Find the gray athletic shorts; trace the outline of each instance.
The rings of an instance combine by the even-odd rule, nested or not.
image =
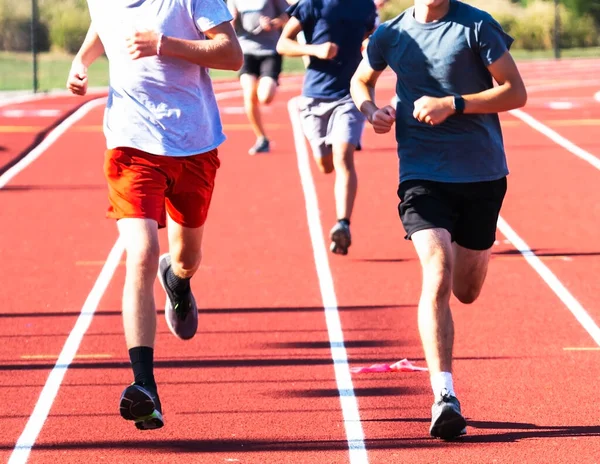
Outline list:
[[[300,96],[298,104],[302,121],[303,131],[310,144],[315,157],[324,157],[332,154],[332,144],[337,143],[349,143],[356,146],[359,144],[365,123],[365,117],[356,107],[350,95],[339,100],[330,100]]]

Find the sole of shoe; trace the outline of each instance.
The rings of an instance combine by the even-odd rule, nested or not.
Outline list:
[[[134,421],[137,428],[141,430],[149,430],[161,428],[164,424],[162,413],[157,409],[152,397],[141,388],[135,385],[131,385],[125,389],[121,397],[119,408],[120,414],[125,420]]]
[[[466,429],[467,423],[463,416],[451,408],[446,408],[442,412],[430,429],[430,436],[446,440],[450,440],[466,434]]]

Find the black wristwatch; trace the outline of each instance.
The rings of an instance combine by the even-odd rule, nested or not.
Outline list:
[[[453,109],[455,110],[456,114],[463,114],[465,110],[465,101],[463,97],[461,96],[454,96],[453,99]]]

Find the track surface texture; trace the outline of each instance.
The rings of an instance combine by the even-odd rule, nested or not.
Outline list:
[[[328,254],[328,231],[334,223],[333,178],[318,172],[298,131],[293,99],[300,92],[301,78],[285,77],[275,102],[264,112],[273,152],[265,155],[247,156],[254,139],[243,114],[240,89],[236,82],[215,84],[228,139],[219,152],[222,162],[205,236],[203,266],[191,283],[200,307],[200,328],[197,337],[185,343],[172,337],[163,318],[164,295],[156,284],[159,321],[156,349],[156,376],[166,419],[163,430],[140,432],[118,414],[119,393],[132,379],[122,332],[120,302],[124,273],[123,257],[114,222],[103,218],[107,203],[103,173],[102,99],[82,106],[85,100],[61,96],[3,105],[0,113],[0,243],[0,341],[0,461],[12,463],[246,463],[250,464],[551,463],[600,464],[600,411],[596,397],[600,368],[600,279],[600,252],[597,228],[600,218],[600,141],[600,77],[600,60],[562,60],[519,63],[529,90],[529,104],[521,111],[501,115],[511,175],[488,278],[481,298],[471,307],[452,301],[456,329],[454,385],[469,424],[467,436],[449,443],[428,437],[432,397],[427,372],[349,375],[348,367],[409,359],[421,367],[425,364],[417,330],[416,305],[420,289],[420,269],[410,242],[406,240],[397,213],[397,160],[393,135],[376,136],[370,127],[365,128],[362,151],[355,154],[360,188],[352,223],[353,244],[347,257]],[[394,78],[384,74],[377,97],[383,105],[393,96]],[[18,161],[37,144],[39,158],[20,169]]]

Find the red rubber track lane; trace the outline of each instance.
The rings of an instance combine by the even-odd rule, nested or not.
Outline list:
[[[2,437],[1,458],[8,456],[29,417],[51,367],[48,360],[40,361],[28,357],[42,355],[58,355],[97,276],[98,269],[79,265],[82,260],[104,260],[110,248],[110,237],[115,234],[113,228],[90,214],[90,205],[103,203],[106,196],[106,189],[101,177],[102,151],[89,152],[90,142],[101,146],[101,133],[91,142],[88,133],[75,130],[67,137],[62,137],[53,145],[52,149],[0,190],[0,242],[2,246],[2,264],[0,268],[0,299],[3,303],[0,313],[0,337],[3,341],[0,368],[0,386],[3,404],[0,430]],[[86,118],[79,124],[89,124],[90,119]]]
[[[470,424],[468,437],[450,445],[427,437],[432,397],[428,377],[420,373],[355,376],[355,384],[371,463],[581,462],[596,463],[600,450],[597,406],[592,406],[598,374],[597,352],[567,352],[564,348],[576,346],[594,346],[594,342],[559,299],[500,234],[486,285],[480,300],[471,307],[452,300],[456,328],[455,377],[457,391]],[[378,355],[381,362],[393,362],[405,357],[424,363],[416,323],[416,304],[419,296],[420,270],[410,243],[405,242],[396,209],[397,167],[392,136],[377,136],[367,127],[363,144],[366,149],[355,156],[359,175],[359,193],[352,225],[354,243],[349,256],[330,258],[340,304],[370,305],[374,310],[342,314],[343,330],[360,330],[347,339],[352,365],[364,365]],[[541,251],[542,258],[566,284],[579,283],[571,289],[597,320],[597,280],[593,276],[600,260],[595,255],[585,258],[585,252],[596,248],[593,220],[597,220],[598,193],[593,180],[599,173],[528,127],[507,115],[505,135],[512,174],[504,210],[508,222],[533,247]],[[332,178],[326,178],[313,169],[324,220],[324,238],[335,219]],[[561,262],[543,254],[544,250],[583,252],[581,267],[570,264],[559,274]],[[381,92],[382,103],[391,96]]]
[[[85,102],[98,95],[81,98],[76,98],[65,96],[48,97],[42,101],[38,99],[19,103],[9,103],[5,105],[0,105],[0,173],[6,167],[43,140],[49,131]]]
[[[102,359],[78,358],[69,370],[51,412],[28,462],[77,462],[106,459],[113,463],[148,462],[244,462],[347,462],[347,448],[329,351],[323,349],[328,340],[305,218],[304,206],[287,119],[279,114],[294,93],[283,92],[267,118],[274,141],[272,155],[251,157],[245,153],[254,140],[239,112],[241,99],[221,102],[229,140],[221,149],[222,166],[206,233],[204,267],[193,284],[202,312],[200,334],[192,342],[179,342],[169,333],[160,314],[156,373],[165,413],[166,427],[158,432],[141,433],[118,416],[117,405],[121,391],[131,380],[122,333],[119,311],[123,268],[115,277],[77,354],[84,356],[102,355]],[[104,226],[80,239],[93,243],[87,262],[101,261],[115,235],[112,222],[100,219],[106,206],[104,198],[97,198],[78,214],[77,220]],[[101,133],[88,132],[87,146],[96,146],[101,154]],[[50,151],[44,160],[58,162],[66,154]],[[102,183],[100,165],[89,171],[95,182]],[[74,143],[78,127],[65,136],[63,143]],[[157,302],[162,309],[164,297],[157,286]],[[47,318],[44,324],[55,327],[57,318]],[[91,117],[99,124],[100,110]],[[348,307],[347,311],[358,311],[362,308]],[[57,354],[58,347],[47,348]]]
[[[229,139],[222,151],[223,164],[206,234],[204,266],[194,287],[204,310],[199,338],[187,343],[175,341],[160,319],[156,369],[167,420],[165,429],[147,435],[120,420],[115,409],[121,388],[130,381],[119,313],[123,269],[118,270],[78,353],[107,358],[77,359],[70,369],[29,462],[104,460],[108,462],[213,462],[276,463],[349,462],[317,283],[285,102],[293,93],[282,92],[267,119],[274,137],[273,154],[251,158],[244,153],[253,141],[236,99],[224,116]],[[471,426],[462,443],[444,443],[427,438],[431,394],[426,373],[355,377],[355,385],[371,463],[504,462],[597,462],[599,429],[592,405],[599,370],[595,352],[564,352],[563,347],[592,344],[591,339],[541,279],[501,237],[482,298],[471,308],[455,302],[457,391]],[[396,210],[397,165],[393,137],[374,136],[368,128],[364,139],[365,151],[356,155],[361,185],[353,227],[354,244],[348,257],[330,257],[351,364],[358,365],[409,358],[423,364],[416,323],[416,307],[420,282],[418,265],[410,244],[404,241]],[[536,139],[536,133],[508,116],[505,132],[512,171],[504,215],[517,232],[535,249],[544,236],[539,224],[562,225],[562,215],[542,216],[543,210],[556,201],[554,184],[529,165],[519,164],[531,155],[529,141]],[[75,279],[92,269],[86,282],[74,282],[81,294],[72,295],[71,316],[38,318],[37,333],[57,333],[48,346],[35,345],[57,355],[116,235],[110,221],[99,219],[105,207],[104,193],[89,194],[76,222],[47,219],[49,242],[61,225],[86,254],[64,277]],[[12,394],[8,403],[17,406],[6,422],[2,449],[9,453],[30,412],[53,362],[16,361],[26,345],[22,339],[12,352],[5,348],[2,388]],[[16,180],[20,182],[42,166],[47,170],[68,155],[59,144],[94,146],[102,153],[99,110],[84,125],[85,143],[75,128]],[[334,221],[332,179],[314,171],[325,235]],[[558,165],[555,176],[581,161],[557,162],[571,157],[541,135],[538,143]],[[8,318],[9,329],[18,341],[30,318]],[[12,240],[39,242],[27,220]],[[80,167],[96,182],[103,185],[100,165]],[[65,288],[46,279],[43,300]],[[520,193],[539,190],[525,210]],[[87,237],[72,228],[88,222]],[[18,283],[32,279],[25,267]],[[29,388],[10,387],[18,381],[31,383]],[[39,252],[26,262],[39,266]],[[20,301],[11,293],[1,301]],[[157,288],[157,303],[162,307],[163,296]],[[37,182],[48,180],[39,170]],[[35,292],[24,292],[19,296],[31,298]],[[11,256],[4,263],[18,262]]]

